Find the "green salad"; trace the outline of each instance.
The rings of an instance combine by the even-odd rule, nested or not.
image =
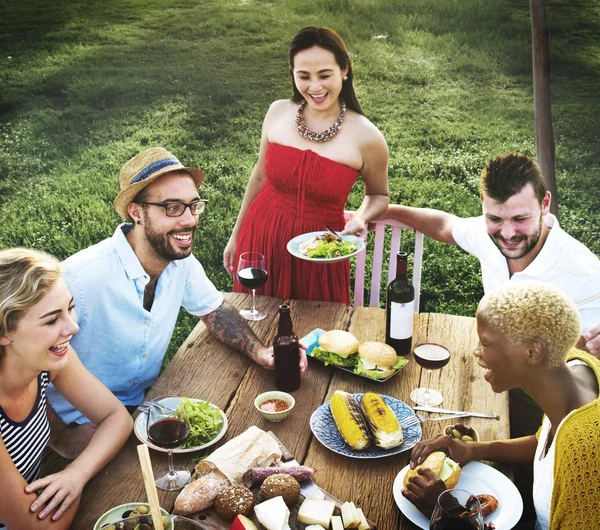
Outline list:
[[[322,237],[317,237],[310,240],[298,243],[298,252],[310,258],[321,258],[325,259],[345,256],[351,254],[359,249],[359,247],[355,242],[347,241],[332,240],[328,237],[329,233]]]
[[[190,435],[182,447],[185,448],[197,447],[212,440],[217,434],[222,422],[220,411],[215,408],[207,401],[192,401],[182,396],[181,403],[177,409],[175,415],[184,420],[184,408],[190,425]]]

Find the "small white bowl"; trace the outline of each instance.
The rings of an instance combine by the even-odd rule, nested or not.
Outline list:
[[[269,392],[265,392],[256,397],[254,404],[256,408],[265,419],[271,422],[278,422],[283,420],[289,415],[295,404],[295,398],[288,393],[276,391],[271,391]],[[271,412],[263,410],[259,406],[269,399],[279,399],[286,402],[289,406],[286,410],[278,412]]]
[[[144,502],[138,502],[136,503],[129,503],[120,505],[113,508],[104,513],[95,523],[94,530],[101,530],[102,527],[108,525],[121,521],[123,513],[129,510],[134,510],[138,506],[142,505],[149,509],[149,504]],[[166,516],[170,515],[165,509],[161,508],[161,513]]]

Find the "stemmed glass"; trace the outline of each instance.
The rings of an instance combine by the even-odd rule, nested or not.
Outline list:
[[[147,435],[149,442],[156,446],[167,449],[168,459],[168,470],[161,469],[157,474],[160,478],[156,479],[155,483],[158,488],[167,491],[176,491],[183,488],[191,478],[191,473],[187,468],[179,466],[175,469],[173,462],[172,449],[181,445],[186,441],[190,433],[190,426],[185,407],[179,407],[182,403],[180,398],[176,396],[163,396],[153,400],[148,406]]]
[[[419,365],[427,370],[428,380],[430,380],[430,375],[432,370],[439,370],[449,362],[450,356],[450,336],[448,331],[444,326],[430,325],[426,325],[419,328],[416,341],[413,350],[414,358]],[[443,399],[442,394],[438,391],[425,386],[413,390],[410,395],[411,400],[422,406],[436,406],[442,403]]]
[[[453,489],[442,492],[438,498],[437,503],[432,515],[430,522],[430,530],[483,530],[484,526],[480,503],[478,499],[468,491],[460,489]]]
[[[266,311],[255,308],[255,290],[261,287],[266,283],[268,276],[265,258],[263,254],[256,252],[245,252],[240,255],[237,273],[237,277],[240,284],[248,289],[252,289],[252,305],[251,309],[244,309],[240,311],[240,315],[245,319],[251,321],[258,321],[264,319],[267,315]]]

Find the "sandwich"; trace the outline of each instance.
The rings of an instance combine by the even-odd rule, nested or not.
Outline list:
[[[359,347],[359,342],[357,338],[349,332],[340,330],[332,330],[323,334],[318,340],[319,345],[313,349],[311,355],[315,358],[320,360],[326,365],[330,364],[349,368],[353,368],[357,361],[357,354]]]
[[[359,358],[354,372],[374,379],[383,379],[392,375],[407,363],[405,357],[397,356],[395,350],[390,346],[384,343],[371,341],[362,343],[358,349],[358,354]]]
[[[408,484],[410,478],[418,475],[419,468],[430,469],[445,483],[447,489],[453,489],[458,482],[461,471],[461,468],[458,463],[449,458],[446,454],[440,451],[434,451],[425,460],[424,462],[406,473],[404,479],[404,487]]]

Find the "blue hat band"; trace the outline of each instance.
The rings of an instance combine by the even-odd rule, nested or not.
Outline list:
[[[129,183],[132,184],[145,180],[153,174],[158,171],[168,166],[175,165],[181,166],[180,162],[174,158],[167,158],[154,162],[146,167],[135,176]]]

